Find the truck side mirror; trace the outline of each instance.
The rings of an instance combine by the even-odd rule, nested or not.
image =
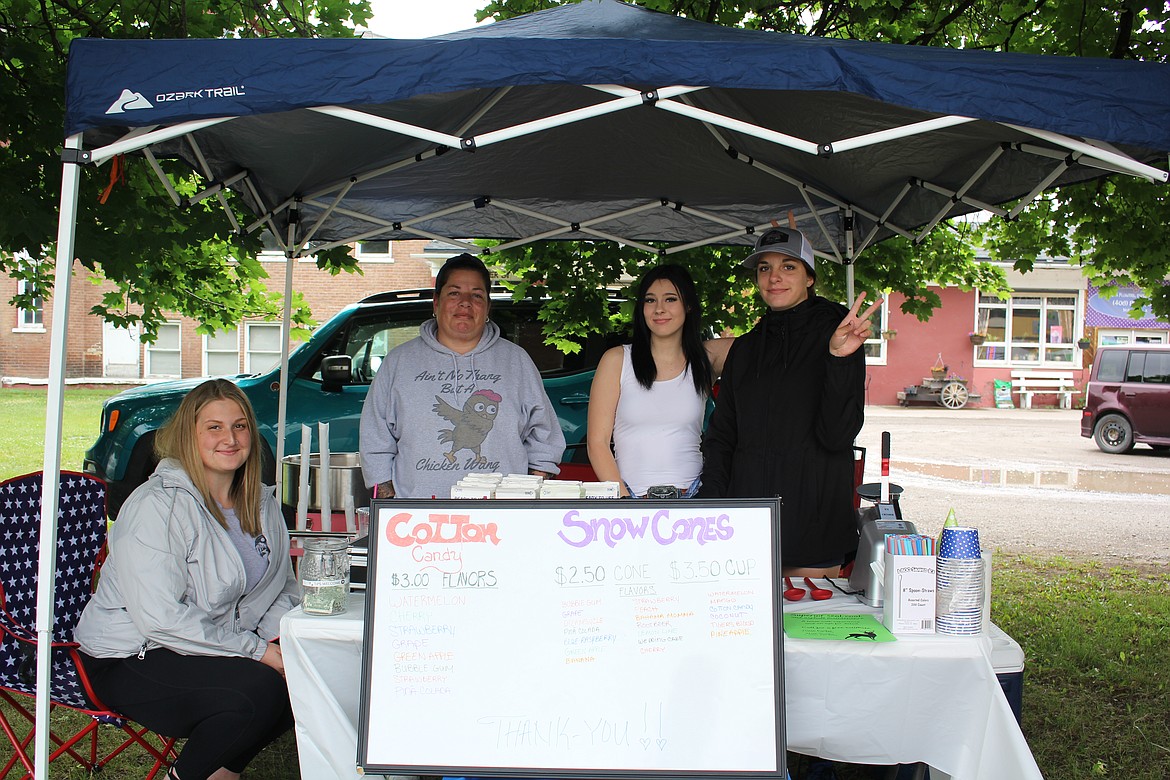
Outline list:
[[[322,389],[327,392],[340,392],[342,387],[350,383],[352,374],[352,358],[346,354],[325,356],[322,360],[321,367]]]

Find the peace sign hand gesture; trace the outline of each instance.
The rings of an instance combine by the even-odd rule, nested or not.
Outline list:
[[[884,300],[880,297],[863,312],[859,316],[858,311],[866,296],[866,292],[861,292],[855,299],[848,313],[831,336],[829,343],[829,352],[836,357],[845,357],[854,353],[870,337],[872,328],[869,318],[881,305]]]

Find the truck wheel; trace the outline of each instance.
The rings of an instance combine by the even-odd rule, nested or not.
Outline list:
[[[1096,425],[1094,433],[1094,439],[1099,448],[1106,453],[1119,454],[1130,452],[1134,445],[1134,438],[1132,426],[1128,420],[1119,414],[1109,414],[1102,417]]]
[[[261,451],[261,482],[265,485],[275,485],[276,479],[276,473],[275,458],[268,445],[266,440],[256,437],[260,441]]]
[[[123,480],[109,482],[107,490],[107,508],[108,516],[115,519],[121,507],[135,488],[144,483],[158,465],[158,460],[154,453],[155,432],[150,432],[142,437],[135,446],[130,458]]]

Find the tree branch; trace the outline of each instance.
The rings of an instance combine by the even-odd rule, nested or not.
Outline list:
[[[1131,6],[1126,5],[1118,18],[1118,31],[1113,48],[1109,56],[1114,59],[1128,59],[1129,52],[1136,19]]]
[[[919,35],[907,42],[912,45],[929,45],[936,35],[956,20],[964,15],[974,4],[976,0],[966,0],[958,4],[938,22],[931,25],[932,29],[925,30]]]
[[[1007,27],[1007,33],[1003,38],[999,45],[1002,49],[1006,51],[1011,49],[1010,42],[1021,24],[1039,12],[1046,5],[1046,0],[1040,0],[1030,9],[1025,9],[1013,19],[1007,19],[1003,20]]]

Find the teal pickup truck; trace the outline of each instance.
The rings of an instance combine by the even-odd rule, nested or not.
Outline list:
[[[432,315],[433,288],[376,294],[345,308],[315,331],[313,337],[290,354],[286,428],[284,454],[300,452],[301,424],[311,425],[314,451],[318,450],[316,422],[329,422],[331,452],[358,452],[360,412],[371,382],[386,352],[417,335],[420,324]],[[172,414],[185,394],[203,378],[153,383],[111,396],[104,405],[99,438],[86,454],[83,469],[107,481],[109,489],[109,514],[113,518],[130,492],[147,478],[157,464],[153,449],[155,432]],[[501,329],[503,336],[526,349],[539,369],[569,445],[565,461],[588,462],[584,446],[589,392],[595,368],[605,348],[621,341],[619,337],[593,337],[571,356],[543,343],[537,300],[513,301],[505,291],[493,292],[491,318]],[[257,415],[266,484],[274,483],[280,373],[278,365],[267,372],[233,377],[250,400]]]

